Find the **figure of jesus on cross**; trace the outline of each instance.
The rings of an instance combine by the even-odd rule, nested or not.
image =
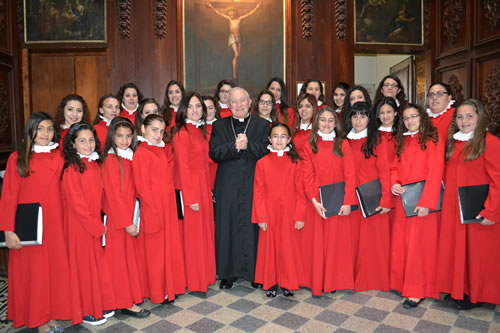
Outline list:
[[[237,8],[233,6],[229,6],[226,10],[227,11],[227,15],[218,10],[208,1],[208,7],[212,9],[219,15],[225,18],[229,21],[229,32],[228,47],[231,47],[233,52],[232,68],[233,74],[233,79],[238,80],[239,61],[241,49],[241,45],[240,24],[242,20],[252,15],[262,6],[262,2],[259,2],[256,7],[246,14],[241,16],[239,16]]]

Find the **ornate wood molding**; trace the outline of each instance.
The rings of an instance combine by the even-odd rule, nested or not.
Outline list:
[[[4,139],[5,134],[9,124],[9,107],[8,100],[9,100],[6,87],[5,88],[1,82],[0,85],[0,140]]]
[[[24,15],[23,0],[17,0],[16,3],[16,18],[18,29],[18,36],[20,43],[24,42]]]
[[[460,83],[458,77],[454,74],[453,74],[449,77],[448,82],[448,84],[450,88],[452,95],[454,98],[457,104],[460,104],[464,99],[463,91],[463,87]]]
[[[424,44],[427,45],[430,41],[430,20],[431,22],[430,7],[431,5],[430,0],[425,0],[424,5]]]
[[[161,40],[166,37],[167,19],[167,0],[154,0],[154,10],[155,34],[157,39]]]
[[[485,80],[483,93],[482,102],[485,107],[485,112],[487,113],[489,122],[488,123],[488,127],[489,131],[497,136],[500,136],[500,65],[497,64],[491,68]]]
[[[118,0],[118,4],[119,14],[118,19],[120,39],[129,39],[130,37],[131,15],[132,0]]]
[[[491,27],[494,32],[500,25],[500,2],[497,0],[482,0],[482,2],[486,17],[490,23]]]
[[[449,46],[454,46],[456,42],[461,26],[461,21],[463,20],[465,13],[464,9],[460,0],[445,0],[443,5],[442,5],[444,9],[443,13],[443,17],[444,33],[447,38]]]
[[[302,33],[302,38],[308,40],[312,38],[313,18],[313,0],[301,0],[300,2],[300,6]]]
[[[4,13],[6,8],[6,1],[4,0],[0,0],[0,31],[5,31],[4,34],[6,31],[6,22],[7,18]]]
[[[336,0],[335,3],[335,14],[336,34],[337,38],[340,42],[346,39],[346,35],[347,15],[347,0]]]

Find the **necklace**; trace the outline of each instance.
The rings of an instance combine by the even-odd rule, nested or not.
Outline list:
[[[248,117],[249,117],[248,121],[245,127],[243,134],[246,134],[246,132],[248,128],[251,118],[250,114]],[[237,138],[237,137],[234,126],[233,121],[233,119],[231,119],[231,123],[232,129],[235,139]]]

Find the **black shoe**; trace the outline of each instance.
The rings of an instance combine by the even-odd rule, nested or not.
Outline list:
[[[220,289],[231,289],[233,286],[234,279],[222,279],[219,286]]]
[[[121,312],[122,314],[135,317],[138,318],[144,318],[148,317],[151,313],[149,310],[143,309],[137,312],[130,310],[126,309],[122,309]]]
[[[468,295],[464,295],[464,299],[462,300],[455,300],[456,308],[456,309],[461,310],[469,310],[477,307],[481,307],[482,305],[482,303],[472,303]]]
[[[277,290],[269,290],[266,292],[266,296],[269,297],[276,297],[277,295]]]
[[[418,301],[415,301],[408,299],[405,300],[402,305],[404,307],[402,308],[409,309],[415,308],[425,299],[423,298]]]
[[[289,297],[294,296],[294,295],[293,291],[287,290],[289,289],[282,288],[283,292],[283,294],[285,297]]]
[[[263,285],[255,282],[251,282],[251,286],[256,289],[258,289],[263,287]]]
[[[171,304],[175,302],[175,297],[173,300],[169,301],[167,297],[161,304],[164,305]]]

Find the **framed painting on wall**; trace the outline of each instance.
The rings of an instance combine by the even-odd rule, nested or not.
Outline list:
[[[362,44],[408,45],[417,46],[424,46],[424,25],[423,0],[389,1],[391,0],[354,0],[355,10],[355,44]]]
[[[24,44],[31,44],[84,43],[101,44],[107,44],[106,7],[106,0],[24,0],[23,6],[24,14]]]
[[[286,0],[215,0],[211,1],[203,0],[183,0],[183,58],[184,84],[187,90],[195,90],[203,94],[213,95],[218,82],[223,79],[232,80],[238,85],[248,90],[251,96],[255,96],[258,92],[262,90],[269,79],[275,76],[285,79],[285,12]]]

